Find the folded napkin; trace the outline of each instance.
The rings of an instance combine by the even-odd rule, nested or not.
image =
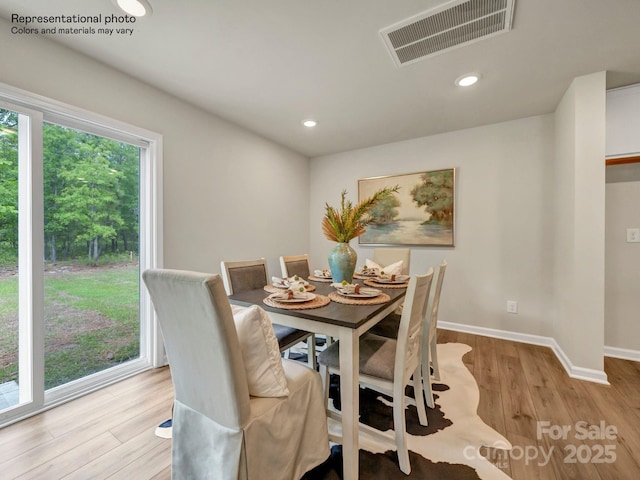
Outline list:
[[[334,282],[334,283],[330,284],[340,292],[345,293],[359,293],[359,292],[362,287],[360,284],[352,284],[346,283],[346,284]]]
[[[342,285],[337,289],[340,291],[344,293],[351,294],[356,294],[360,293],[360,291],[361,285],[357,284],[345,284],[347,285]]]
[[[330,270],[324,269],[325,270],[321,270],[317,269],[319,270],[314,270],[314,274],[316,277],[329,278],[332,276]]]
[[[360,273],[362,275],[369,276],[374,277],[372,276],[376,276],[380,273],[378,268],[370,268],[366,265],[365,265],[361,268]]]
[[[381,266],[369,259],[366,259],[365,264],[367,267],[367,269],[377,269],[382,276],[382,273],[389,275],[400,275],[402,272],[404,264],[403,260],[401,260],[386,266]]]
[[[286,291],[274,293],[275,294],[270,295],[270,298],[278,300],[291,300],[297,298],[306,299],[307,295],[306,291],[301,291],[303,292],[298,291],[286,290]]]
[[[382,281],[401,282],[405,282],[409,280],[410,276],[406,275],[386,274],[382,275],[378,275],[377,279]]]
[[[305,287],[310,284],[302,278],[303,277],[296,276],[288,278],[282,278],[274,276],[273,275],[271,279],[274,286],[283,288],[285,287],[299,289],[300,286]]]
[[[289,278],[285,280],[287,280],[289,284],[304,285],[304,286],[309,285],[309,283],[301,277],[300,277],[296,275],[294,276]]]

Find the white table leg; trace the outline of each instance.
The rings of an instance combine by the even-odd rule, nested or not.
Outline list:
[[[342,328],[339,335],[340,355],[340,382],[342,423],[343,457],[344,480],[358,480],[359,445],[358,439],[359,427],[359,345],[358,334],[354,329]]]

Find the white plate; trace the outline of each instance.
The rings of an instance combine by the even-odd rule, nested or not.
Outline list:
[[[278,293],[272,294],[268,297],[275,301],[283,303],[298,303],[310,301],[315,298],[315,294],[307,292],[303,294],[299,294],[295,297],[291,299],[281,298],[276,298],[282,294]]]
[[[391,278],[383,278],[377,277],[373,279],[376,282],[382,284],[401,284],[405,283],[409,280],[408,276],[399,275],[398,277],[397,275],[395,280],[391,280]]]
[[[359,293],[348,293],[338,289],[338,293],[342,295],[347,297],[358,298],[372,298],[377,296],[381,294],[381,291],[376,289],[370,288],[361,288]]]

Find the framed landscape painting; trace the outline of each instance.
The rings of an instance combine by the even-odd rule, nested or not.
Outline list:
[[[377,204],[371,212],[373,220],[366,228],[366,232],[359,237],[359,244],[368,245],[454,246],[454,231],[455,217],[454,213],[455,187],[455,168],[440,170],[362,179],[358,180],[358,199],[361,201],[371,196],[380,188],[399,186],[399,191]]]

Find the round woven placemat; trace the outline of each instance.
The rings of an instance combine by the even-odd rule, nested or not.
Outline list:
[[[297,310],[318,308],[326,305],[330,303],[330,299],[326,296],[317,294],[313,300],[307,302],[293,303],[287,303],[279,302],[275,300],[268,297],[263,299],[263,303],[271,307],[284,309]]]
[[[390,295],[383,293],[375,297],[369,298],[357,298],[349,297],[341,295],[337,292],[331,292],[328,294],[328,298],[338,303],[353,305],[373,305],[385,303],[390,300]]]
[[[266,285],[265,287],[264,285],[264,290],[270,293],[276,293],[286,291],[286,289],[284,288],[280,288],[276,287],[273,285]],[[305,291],[310,292],[316,290],[316,287],[312,285],[309,285],[305,286]]]
[[[322,282],[326,282],[328,283],[333,282],[333,278],[318,277],[314,275],[311,275],[307,278],[312,281]]]
[[[362,282],[365,284],[372,287],[379,288],[387,288],[391,289],[406,288],[408,287],[408,281],[407,283],[399,284],[394,284],[378,283],[371,279],[369,279]]]

